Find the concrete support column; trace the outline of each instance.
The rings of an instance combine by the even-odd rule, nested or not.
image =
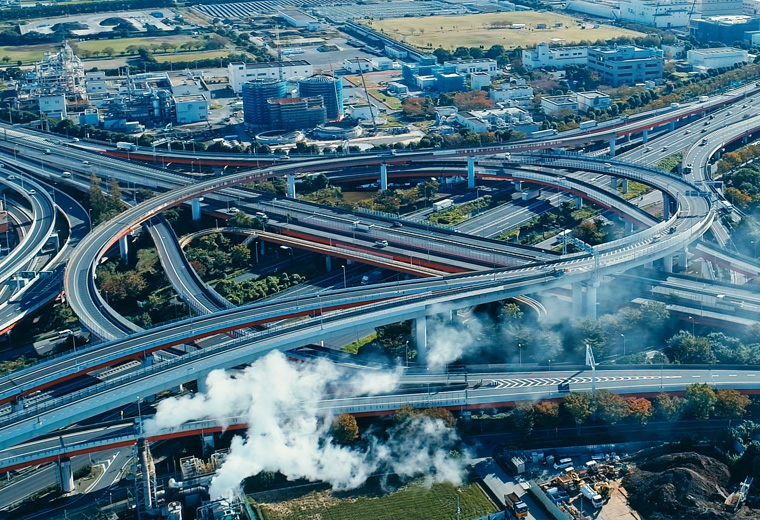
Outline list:
[[[518,191],[522,191],[522,182],[520,181],[513,181],[513,185],[515,190]]]
[[[576,209],[579,209],[583,207],[583,201],[582,197],[578,196],[576,198]]]
[[[21,411],[24,409],[24,398],[20,396],[10,403],[11,409],[13,413]]]
[[[263,255],[265,254],[265,242],[262,240],[260,240],[260,254]]]
[[[384,162],[380,167],[380,189],[385,192],[388,188],[387,166]]]
[[[215,448],[215,439],[213,433],[205,433],[201,436],[202,438],[202,442],[204,453],[207,449],[212,452]]]
[[[207,382],[207,378],[210,372],[203,372],[198,374],[196,379],[197,387],[197,393],[206,393],[208,390]]]
[[[671,200],[670,196],[664,193],[663,192],[662,198],[663,196],[663,216],[664,220],[665,220],[669,219],[671,214],[670,211]]]
[[[200,198],[195,198],[191,200],[192,220],[195,221],[200,220],[201,216],[200,202]]]
[[[629,190],[629,180],[624,178],[623,180],[622,178],[622,192],[623,194],[627,194]]]
[[[467,163],[468,183],[468,188],[475,188],[475,156],[470,156]]]
[[[614,190],[612,191],[617,191],[618,181],[617,177],[613,176],[610,176],[609,182],[610,184],[610,189]]]
[[[643,144],[646,144],[648,141],[648,135],[649,131],[650,130],[646,129],[642,132],[642,140]]]
[[[583,286],[582,282],[577,282],[572,285],[572,305],[574,315],[578,316],[582,314],[583,296]]]
[[[719,160],[721,157],[721,151],[720,149],[716,151],[713,157],[714,157],[715,161]]]
[[[589,317],[596,318],[597,304],[597,291],[598,283],[586,285],[585,315]]]
[[[73,472],[71,467],[71,463],[69,459],[65,459],[58,462],[57,467],[59,475],[59,480],[61,487],[63,493],[71,493],[74,489],[74,485]]]
[[[128,249],[129,241],[129,236],[128,234],[121,237],[118,242],[119,244],[119,250],[121,260],[126,260],[128,256],[129,248]]]
[[[609,142],[609,156],[611,157],[615,157],[616,149],[616,138],[612,138]]]
[[[154,357],[152,354],[148,354],[141,358],[141,363],[143,368],[151,367],[154,363]]]
[[[673,257],[670,255],[668,255],[663,258],[663,268],[664,272],[668,273],[672,273],[673,265]]]
[[[332,270],[332,257],[330,256],[326,256],[325,259],[326,267],[326,271],[331,272]]]
[[[685,270],[687,266],[688,262],[688,249],[685,247],[679,255],[679,265]]]
[[[633,232],[634,231],[634,227],[633,222],[625,220],[625,230],[626,234],[629,234]]]
[[[644,264],[644,267],[648,269],[653,269],[654,267],[654,263],[653,261],[649,261]]]
[[[625,140],[626,142],[630,142],[632,138],[632,134],[630,133],[629,133],[625,135]]]
[[[671,132],[675,130],[675,121],[671,121],[668,126],[669,131]]]
[[[296,188],[295,184],[296,178],[295,174],[287,174],[287,197],[292,199],[296,199]]]
[[[415,340],[415,344],[417,351],[417,363],[421,366],[427,366],[427,345],[426,316],[421,316],[414,319],[413,328],[413,332]]]

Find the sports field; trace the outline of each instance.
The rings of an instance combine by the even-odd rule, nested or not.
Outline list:
[[[522,11],[514,12],[452,16],[439,16],[361,21],[377,31],[420,48],[434,49],[439,47],[453,49],[459,46],[472,47],[483,46],[487,48],[498,43],[506,48],[523,47],[531,47],[540,42],[548,42],[553,39],[559,39],[566,43],[575,43],[583,40],[593,42],[623,36],[645,36],[641,33],[606,25],[600,25],[596,29],[592,23],[585,23],[573,17],[549,12]],[[515,29],[508,27],[513,24],[524,24],[525,28]],[[538,24],[545,24],[546,29],[537,29]]]

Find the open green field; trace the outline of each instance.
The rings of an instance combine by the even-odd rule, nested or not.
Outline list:
[[[225,58],[231,51],[222,49],[222,50],[205,51],[197,52],[186,52],[167,54],[159,54],[153,56],[159,62],[191,62],[197,60]]]
[[[114,49],[114,55],[126,54],[128,47],[144,47],[149,48],[151,44],[160,45],[164,43],[175,45],[178,51],[181,45],[195,39],[191,36],[187,35],[169,35],[165,36],[136,38],[127,38],[103,40],[94,40],[78,42],[76,45],[78,49],[86,50],[92,52],[101,52],[103,48],[108,47]]]
[[[56,51],[61,47],[55,44],[38,44],[40,45],[16,46],[0,47],[0,60],[2,65],[9,64],[15,64],[19,60],[25,63],[28,63],[41,60],[44,56],[45,52]],[[10,61],[5,59],[6,57],[10,58]]]
[[[266,520],[299,520],[303,519],[344,520],[370,519],[375,520],[455,520],[457,516],[457,495],[461,506],[461,518],[475,518],[493,513],[498,510],[477,484],[466,485],[459,488],[447,483],[440,483],[428,488],[414,483],[390,494],[374,493],[370,496],[356,496],[357,493],[335,493],[328,491],[312,492],[291,500],[260,504]]]
[[[487,48],[493,45],[500,44],[506,48],[523,47],[531,47],[541,42],[548,42],[553,39],[561,39],[568,43],[609,39],[622,36],[645,36],[642,33],[600,24],[599,28],[584,28],[581,21],[569,16],[549,12],[521,11],[513,12],[452,16],[441,16],[387,19],[361,22],[389,36],[420,48],[428,48],[432,49],[440,47],[452,50],[458,46],[473,47],[483,46]],[[504,24],[525,24],[525,29],[514,29],[499,27]],[[535,29],[537,24],[546,24],[549,29]],[[554,24],[563,24],[562,28],[553,28]]]

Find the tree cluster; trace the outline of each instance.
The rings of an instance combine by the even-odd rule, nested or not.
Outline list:
[[[268,276],[262,279],[239,282],[231,280],[222,280],[216,284],[215,289],[223,296],[233,304],[238,305],[249,302],[254,301],[279,292],[288,288],[305,282],[306,278],[297,273],[290,275],[287,273],[283,273],[277,276]]]
[[[101,181],[93,174],[90,179],[90,187],[85,205],[91,212],[91,216],[94,226],[110,219],[122,212],[126,207],[122,199],[122,193],[117,181],[114,177],[110,179],[108,194],[104,193],[101,186]]]

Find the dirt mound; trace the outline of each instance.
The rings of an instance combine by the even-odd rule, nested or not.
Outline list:
[[[725,511],[723,506],[724,498],[722,491],[729,483],[730,474],[726,465],[712,458],[691,452],[665,455],[643,462],[632,469],[624,479],[623,484],[630,494],[629,499],[632,506],[649,520],[680,519],[688,518],[697,520],[742,518],[742,516]]]

